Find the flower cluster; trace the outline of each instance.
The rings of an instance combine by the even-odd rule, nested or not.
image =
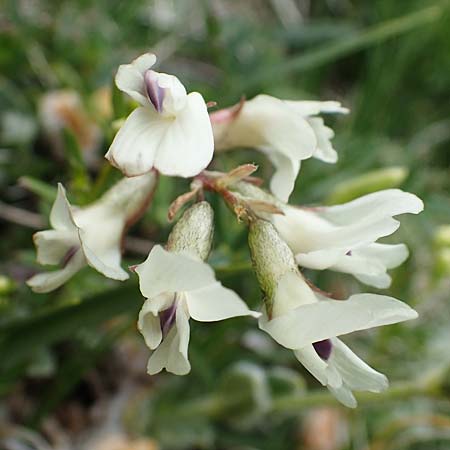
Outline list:
[[[355,331],[401,322],[417,317],[417,313],[406,304],[389,296],[366,293],[353,295],[344,300],[336,300],[313,285],[302,275],[301,268],[332,270],[351,274],[361,282],[377,288],[388,288],[391,281],[388,270],[401,264],[409,256],[405,244],[394,245],[377,242],[398,230],[399,223],[394,217],[407,213],[418,214],[424,206],[415,195],[396,189],[375,192],[344,204],[324,207],[293,206],[287,203],[292,192],[303,160],[313,157],[328,163],[337,162],[337,153],[330,142],[334,132],[324,124],[322,114],[344,114],[349,111],[337,102],[290,101],[262,95],[228,108],[208,113],[208,105],[198,92],[189,93],[175,76],[155,71],[156,56],[145,53],[130,64],[120,66],[115,79],[117,87],[137,103],[114,138],[105,158],[126,176],[91,205],[79,208],[71,205],[61,184],[50,215],[51,230],[41,231],[34,235],[38,263],[61,266],[58,270],[35,275],[27,283],[37,292],[48,292],[59,287],[87,264],[108,278],[123,281],[130,276],[121,266],[121,243],[127,227],[144,213],[157,186],[158,174],[192,178],[191,191],[174,200],[168,211],[172,218],[186,202],[194,201],[174,226],[165,245],[155,245],[144,262],[129,268],[138,275],[141,293],[146,299],[139,314],[138,327],[152,353],[148,363],[148,374],[155,374],[164,369],[182,376],[190,371],[188,348],[190,336],[189,319],[211,322],[242,316],[258,320],[259,327],[282,346],[292,350],[299,362],[344,404],[350,407],[357,406],[353,390],[379,392],[387,387],[387,378],[357,357],[338,337]],[[248,225],[250,254],[264,300],[261,312],[252,311],[239,296],[216,280],[213,269],[206,262],[211,251],[214,228],[214,212],[205,198],[204,191],[220,196],[237,216]],[[269,184],[271,193],[262,189],[251,175],[256,167],[248,164],[227,173],[205,171],[215,153],[241,148],[261,150],[276,169]]]

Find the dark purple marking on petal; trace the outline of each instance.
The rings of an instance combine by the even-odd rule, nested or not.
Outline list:
[[[75,246],[71,246],[61,260],[59,264],[63,267],[62,268],[66,267],[69,262],[79,249],[79,247]]]
[[[352,252],[350,249],[346,254],[346,256],[352,256]]]
[[[326,339],[313,343],[313,346],[317,354],[324,360],[328,360],[331,354],[333,345],[330,339]]]
[[[174,302],[169,308],[160,312],[159,316],[160,320],[160,324],[163,337],[163,338],[166,337],[176,320],[177,302]]]
[[[144,80],[145,88],[148,98],[158,113],[162,113],[163,103],[165,93],[164,89],[159,86],[157,82],[157,78],[154,71],[148,69],[144,74]]]

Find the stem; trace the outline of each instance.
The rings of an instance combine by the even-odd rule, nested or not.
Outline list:
[[[216,193],[220,195],[230,209],[237,217],[239,222],[242,220],[248,223],[257,218],[256,214],[246,202],[240,199],[225,186],[221,182],[221,177],[211,177],[204,173],[201,173],[196,179],[201,183],[203,188]]]

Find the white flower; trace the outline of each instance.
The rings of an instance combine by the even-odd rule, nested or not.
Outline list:
[[[287,242],[294,254],[299,265],[307,268],[323,270],[328,269],[352,274],[361,282],[380,288],[387,288],[392,281],[386,270],[399,266],[408,256],[408,249],[404,244],[390,245],[375,242],[380,238],[394,233],[401,224],[392,217],[406,213],[417,214],[423,210],[423,202],[415,195],[396,189],[389,189],[370,194],[341,205],[312,208],[298,208],[287,205],[282,207],[284,215],[273,215],[270,219],[283,239]]]
[[[299,271],[292,252],[270,222],[261,219],[250,222],[249,239],[249,246],[256,275],[265,297],[265,311],[259,320],[259,327],[268,333],[282,346],[293,350],[298,360],[343,403],[351,408],[357,405],[351,390],[366,390],[377,393],[388,386],[386,377],[372,369],[349,350],[337,337],[356,331],[400,322],[418,317],[417,313],[407,305],[391,297],[372,294],[362,294],[354,295],[343,301],[332,300],[313,290],[306,282]]]
[[[314,292],[306,283],[299,273],[288,271],[281,277],[274,294],[270,319],[265,315],[260,318],[260,328],[270,334],[279,344],[294,351],[295,355],[308,371],[333,393],[340,402],[349,407],[356,407],[356,401],[351,390],[360,390],[374,392],[380,392],[388,386],[387,377],[373,369],[360,359],[344,344],[336,337],[356,331],[400,322],[416,318],[418,314],[407,305],[391,297],[372,294],[359,294],[351,296],[348,300],[341,301],[328,299]]]
[[[64,187],[58,183],[58,193],[50,214],[50,223],[53,229],[37,232],[33,237],[37,250],[37,261],[44,265],[61,265],[61,269],[55,271],[37,274],[27,281],[28,285],[36,292],[50,292],[63,284],[85,265],[89,265],[107,277],[118,280],[126,280],[130,276],[120,267],[121,257],[121,244],[124,231],[126,227],[136,220],[143,211],[153,192],[157,177],[153,172],[139,177],[122,179],[101,197],[98,201],[86,207],[80,208],[70,205],[67,199]]]
[[[271,180],[270,187],[272,192],[283,201],[287,201],[294,187],[300,168],[301,161],[313,157],[329,163],[334,163],[337,159],[337,154],[329,141],[334,135],[333,131],[325,125],[323,119],[316,116],[321,113],[348,113],[347,109],[342,107],[338,102],[294,101],[286,101],[265,95],[259,95],[251,100],[231,108],[215,112],[210,115],[213,126],[215,145],[216,150],[225,150],[237,147],[243,147],[256,148],[265,153],[275,167],[275,172]]]
[[[150,70],[156,61],[156,56],[149,53],[140,56],[130,64],[120,65],[115,79],[117,87],[127,94],[141,105],[131,113],[115,137],[105,157],[127,176],[136,176],[150,171],[153,167],[165,175],[187,177],[195,176],[209,164],[213,155],[213,136],[206,105],[201,95],[197,92],[187,93],[180,81],[174,76]]]
[[[189,318],[203,322],[216,321],[239,316],[248,316],[259,317],[259,313],[252,312],[235,292],[222,286],[215,278],[213,270],[192,253],[175,253],[166,251],[160,246],[154,246],[146,261],[135,268],[139,278],[141,292],[147,298],[139,315],[138,326],[148,347],[154,351],[148,361],[148,374],[155,374],[164,369],[178,375],[184,375],[190,371],[190,364],[188,358],[189,328]]]

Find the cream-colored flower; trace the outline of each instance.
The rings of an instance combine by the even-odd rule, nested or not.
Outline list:
[[[164,369],[178,375],[187,374],[190,370],[188,355],[188,347],[190,335],[189,318],[202,322],[218,321],[233,317],[244,316],[259,317],[259,313],[251,311],[235,292],[222,286],[215,278],[213,269],[192,252],[173,253],[165,250],[160,246],[154,246],[146,261],[135,268],[139,278],[141,292],[147,298],[139,315],[138,327],[145,339],[147,346],[154,351],[149,360],[147,368],[149,374],[155,374]]]
[[[339,102],[293,101],[282,100],[266,95],[258,96],[233,107],[210,114],[213,130],[216,151],[225,150],[241,147],[256,148],[265,153],[275,167],[275,171],[270,184],[271,191],[283,201],[287,201],[294,187],[296,179],[300,169],[301,161],[313,157],[329,163],[337,162],[337,153],[333,148],[330,141],[334,134],[332,130],[324,124],[323,119],[317,115],[324,113],[348,113],[347,109],[342,107]]]
[[[136,58],[132,63],[120,66],[115,79],[117,87],[140,104],[128,117],[114,139],[105,157],[127,176],[136,176],[147,172],[154,168],[163,174],[171,176],[192,177],[205,169],[212,159],[214,148],[213,136],[206,105],[201,95],[197,92],[187,93],[185,88],[175,76],[157,72],[151,69],[157,60],[155,55],[148,53]]]
[[[379,238],[390,235],[396,231],[401,224],[392,217],[406,213],[419,214],[423,209],[423,203],[416,195],[396,189],[390,189],[373,193],[341,205],[311,208],[294,207],[287,205],[282,207],[284,215],[272,215],[270,219],[283,239],[287,242],[295,255],[297,263],[304,267],[321,270],[328,269],[352,274],[362,282],[380,288],[388,288],[392,280],[386,270],[402,264],[408,256],[408,248],[403,244],[390,245],[376,242]]]
[[[264,220],[258,220],[250,224],[249,243],[253,262],[258,280],[265,295],[265,312],[259,320],[259,326],[281,345],[293,350],[298,360],[346,406],[355,407],[356,403],[352,390],[364,390],[374,392],[379,392],[387,387],[388,383],[385,376],[377,372],[352,353],[337,337],[352,332],[400,322],[416,318],[418,314],[406,304],[391,297],[372,294],[356,294],[345,300],[332,300],[313,290],[306,282],[297,267],[294,256],[288,246],[280,237],[272,224]]]
[[[157,176],[154,172],[139,177],[124,178],[103,195],[99,200],[88,206],[80,208],[70,205],[67,199],[64,187],[59,183],[57,197],[53,205],[50,216],[50,223],[52,229],[35,233],[34,240],[37,250],[37,261],[44,265],[60,265],[61,269],[54,271],[37,274],[27,281],[28,285],[36,292],[44,293],[52,291],[62,285],[78,271],[87,264],[94,268],[107,277],[118,280],[126,280],[130,276],[121,268],[121,243],[124,231],[128,225],[141,215],[155,188]]]

